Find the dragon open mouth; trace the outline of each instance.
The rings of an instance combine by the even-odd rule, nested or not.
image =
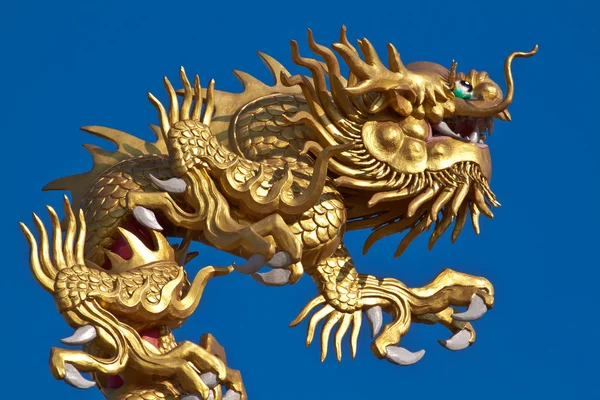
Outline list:
[[[441,137],[448,137],[465,142],[469,142],[481,147],[488,147],[485,143],[487,138],[486,132],[491,135],[494,128],[494,122],[492,117],[476,117],[456,116],[445,120],[438,124],[432,124],[432,138]]]

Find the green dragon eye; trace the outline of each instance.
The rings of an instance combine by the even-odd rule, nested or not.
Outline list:
[[[464,99],[468,99],[472,98],[473,94],[473,86],[469,82],[462,80],[456,82],[455,87],[454,93],[456,97]]]

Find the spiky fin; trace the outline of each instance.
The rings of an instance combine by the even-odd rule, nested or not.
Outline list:
[[[89,151],[93,159],[93,166],[90,171],[57,179],[44,186],[43,190],[65,190],[71,192],[74,206],[77,210],[85,194],[95,180],[112,166],[124,160],[139,156],[148,155],[168,154],[161,127],[155,125],[149,125],[156,137],[156,142],[148,142],[125,132],[110,128],[98,126],[85,126],[80,129],[98,137],[108,140],[117,146],[116,151],[109,151],[88,143],[83,147]],[[258,51],[259,56],[267,66],[276,81],[271,87],[246,73],[234,71],[244,86],[244,93],[236,94],[217,91],[215,98],[216,108],[215,123],[211,125],[211,131],[226,143],[230,114],[256,98],[277,92],[288,93],[297,93],[301,91],[296,87],[286,87],[281,83],[280,74],[289,75],[285,67],[272,57]],[[206,89],[202,89],[202,95],[206,96]],[[176,94],[183,95],[183,90],[179,90]],[[227,114],[221,116],[220,111]]]
[[[83,147],[91,153],[93,160],[93,166],[91,170],[87,172],[60,178],[53,181],[44,186],[42,190],[64,190],[68,191],[72,194],[74,207],[78,209],[85,192],[98,177],[109,168],[121,161],[134,157],[146,155],[155,155],[167,153],[166,145],[160,134],[160,127],[153,125],[149,126],[157,138],[156,142],[148,142],[125,132],[110,128],[99,126],[85,126],[81,128],[82,131],[93,134],[95,136],[108,140],[117,146],[116,151],[109,151],[94,145],[84,143]]]

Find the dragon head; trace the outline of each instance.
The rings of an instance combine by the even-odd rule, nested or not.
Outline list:
[[[312,80],[302,76],[282,76],[282,82],[289,86],[299,84],[312,111],[298,113],[287,121],[307,125],[320,146],[325,147],[352,142],[353,148],[334,157],[328,167],[337,177],[335,181],[342,190],[348,189],[350,228],[372,227],[375,231],[365,245],[365,251],[377,238],[406,229],[411,231],[400,245],[396,254],[401,254],[413,238],[437,222],[430,245],[456,220],[454,241],[460,232],[469,208],[477,232],[479,213],[492,217],[490,206],[500,206],[489,186],[491,175],[491,158],[486,139],[493,129],[494,119],[511,120],[507,109],[513,100],[514,88],[511,67],[514,58],[529,57],[537,53],[537,46],[528,53],[516,52],[508,55],[505,64],[506,95],[486,72],[471,71],[466,74],[457,71],[457,63],[453,61],[450,69],[431,62],[418,62],[404,65],[394,45],[388,44],[388,66],[384,65],[368,39],[358,40],[358,46],[362,55],[350,44],[343,26],[339,43],[333,44],[331,49],[316,43],[310,30],[307,35],[310,49],[324,59],[325,63],[300,56],[297,43],[292,40],[292,55],[295,63],[308,68],[312,74]],[[336,52],[351,70],[347,78],[341,75]],[[329,88],[326,83],[325,74],[329,75]]]

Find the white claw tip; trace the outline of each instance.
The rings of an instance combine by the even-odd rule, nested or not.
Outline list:
[[[372,337],[375,337],[379,332],[382,326],[382,320],[383,318],[382,313],[382,309],[379,305],[368,309],[366,312],[367,317],[371,325],[372,331]]]
[[[218,378],[216,374],[212,372],[205,372],[207,373],[202,373],[200,376],[201,380],[211,389],[212,389],[218,385]]]
[[[487,311],[487,307],[485,304],[483,299],[479,296],[475,295],[471,301],[466,311],[461,313],[456,313],[452,315],[452,318],[459,321],[473,321],[478,319],[482,317]]]
[[[277,252],[268,262],[267,260],[267,265],[273,268],[284,268],[290,265],[291,261],[291,257],[290,257],[289,253],[285,252],[281,251],[283,252]]]
[[[133,211],[133,215],[136,220],[143,226],[147,228],[159,231],[163,230],[160,224],[159,224],[153,211],[141,206],[136,206]]]
[[[150,177],[154,184],[160,189],[166,192],[179,194],[180,193],[184,193],[187,187],[186,182],[182,179],[174,177],[166,180],[161,180],[157,178],[150,174]]]
[[[91,325],[87,325],[78,328],[71,336],[60,340],[62,343],[68,345],[83,345],[89,343],[94,340],[97,336],[97,332],[95,327]]]
[[[181,397],[180,400],[202,400],[200,396],[193,394],[188,394]],[[212,392],[211,392],[206,400],[214,400],[214,396],[213,396]]]
[[[246,262],[242,264],[234,264],[233,266],[235,271],[244,274],[251,274],[256,272],[262,268],[265,264],[265,259],[262,255],[258,254],[254,254],[250,256]]]
[[[93,387],[97,384],[93,381],[88,380],[81,375],[81,374],[73,365],[66,363],[65,366],[65,375],[64,379],[66,383],[76,388],[83,389],[88,389]]]
[[[291,274],[290,270],[280,269],[274,269],[264,273],[255,273],[251,276],[258,282],[266,286],[283,286],[289,283],[289,281]]]
[[[439,340],[440,345],[448,349],[453,351],[457,351],[462,350],[470,346],[470,342],[469,341],[471,336],[470,332],[464,329],[454,334],[449,340]]]
[[[406,349],[401,347],[391,346],[386,347],[386,353],[385,358],[389,361],[401,366],[406,366],[411,365],[419,361],[425,354],[425,350],[421,350],[413,353]]]
[[[237,392],[233,390],[228,390],[223,397],[223,400],[239,400],[241,397],[241,395]]]

